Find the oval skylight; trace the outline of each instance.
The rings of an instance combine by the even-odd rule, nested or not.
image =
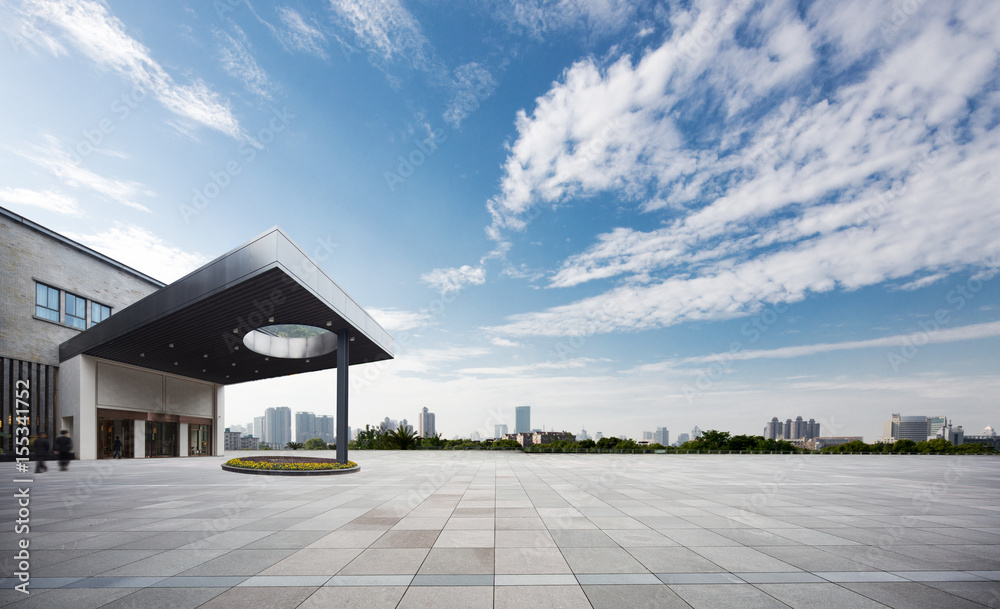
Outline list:
[[[271,357],[294,359],[302,359],[321,356],[335,351],[337,347],[337,338],[336,334],[315,326],[292,324],[277,324],[259,328],[248,333],[244,337],[243,342],[246,347],[259,354]]]

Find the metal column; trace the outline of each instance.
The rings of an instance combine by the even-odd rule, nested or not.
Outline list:
[[[349,346],[350,342],[347,329],[337,331],[337,381],[336,414],[336,458],[339,463],[346,463],[348,459],[348,390]]]

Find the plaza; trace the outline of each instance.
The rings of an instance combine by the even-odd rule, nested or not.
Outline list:
[[[3,581],[0,604],[13,607],[388,607],[524,607],[865,608],[1000,607],[1000,471],[996,457],[805,455],[533,455],[512,451],[353,451],[362,472],[344,476],[301,478],[244,475],[221,471],[223,457],[73,462],[69,471],[35,475],[30,487],[30,534],[2,533]],[[14,590],[15,547],[22,536],[30,540],[30,596]],[[16,521],[15,489],[5,481],[3,520]]]

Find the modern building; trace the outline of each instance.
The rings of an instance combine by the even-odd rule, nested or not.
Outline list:
[[[580,434],[577,435],[576,438],[577,441],[583,441],[589,439],[589,436],[584,426],[584,428],[582,428]]]
[[[432,437],[436,435],[436,430],[435,417],[434,413],[429,412],[429,408],[424,407],[418,415],[418,435],[421,437]]]
[[[698,439],[702,434],[703,433],[701,429],[697,426],[694,426],[691,432],[691,439]]]
[[[114,438],[122,439],[124,457],[162,457],[222,454],[225,449],[225,385],[332,368],[339,370],[334,400],[343,413],[340,422],[346,428],[348,366],[393,358],[393,339],[278,228],[271,229],[169,285],[0,207],[0,364],[3,382],[0,403],[0,447],[12,451],[18,405],[15,390],[27,389],[29,437],[45,432],[53,438],[61,428],[70,431],[79,459],[111,458]],[[311,335],[291,337],[276,328],[285,323],[309,331]],[[337,460],[347,461],[345,439]]]
[[[599,431],[595,433],[594,440],[597,441],[598,441],[604,437],[603,434],[603,432]]]
[[[335,420],[333,416],[329,415],[318,415],[316,418],[316,425],[315,427],[316,435],[311,437],[318,437],[329,444],[335,443]]]
[[[500,439],[507,435],[508,431],[508,426],[505,424],[496,424],[494,427],[494,439]]]
[[[386,432],[395,431],[397,426],[397,421],[392,420],[387,416],[383,421],[379,423],[379,427],[382,432]]]
[[[895,412],[891,419],[883,422],[883,431],[881,441],[886,442],[894,442],[901,439],[907,439],[917,442],[926,441],[944,433],[945,428],[951,427],[945,417],[909,416],[902,416]]]
[[[311,412],[295,412],[295,441],[299,443],[303,443],[307,440],[318,436],[316,432],[316,415]]]
[[[241,432],[231,430],[227,428],[225,431],[224,446],[225,450],[241,450]]]
[[[764,429],[764,438],[778,440],[811,440],[820,436],[820,424],[813,419],[806,421],[801,416],[797,416],[795,420],[788,419],[783,423],[774,417],[767,423]]]
[[[676,446],[680,446],[689,441],[691,437],[686,433],[680,433],[677,439]]]
[[[641,437],[641,441],[652,442],[653,440],[654,432],[650,431],[643,431]]]
[[[248,435],[240,437],[240,450],[259,450],[259,439],[254,437],[253,435]]]
[[[528,433],[532,431],[530,423],[530,406],[517,406],[515,409],[515,433],[519,434],[522,433]]]
[[[669,430],[665,427],[658,427],[656,431],[653,435],[652,439],[654,443],[658,443],[664,446],[669,446]]]
[[[262,441],[266,437],[265,430],[265,416],[254,417],[252,433]]]
[[[267,433],[264,438],[264,441],[272,445],[278,445],[284,447],[287,443],[292,441],[291,422],[291,410],[287,407],[270,407],[265,410],[265,426]]]
[[[767,423],[764,435],[765,439],[783,439],[783,426],[777,417],[773,417],[771,421]]]
[[[820,450],[825,447],[842,445],[857,441],[863,442],[863,436],[854,436],[852,437],[820,437],[814,438],[806,442],[804,446],[811,450]]]

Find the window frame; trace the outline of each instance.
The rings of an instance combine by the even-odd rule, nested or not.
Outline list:
[[[67,291],[65,291],[65,307],[64,324],[71,327],[81,330],[86,330],[88,326],[87,307],[88,299]],[[83,317],[76,315],[75,309],[71,314],[70,307],[70,297],[74,298],[74,305],[79,301],[83,301]],[[77,325],[74,320],[80,320],[81,325]]]
[[[109,318],[112,313],[112,307],[90,299],[90,323],[89,328]],[[95,308],[99,308],[102,313],[105,309],[107,311],[106,315],[102,315],[100,319],[96,319],[95,312]]]
[[[52,322],[61,323],[62,307],[62,290],[46,283],[36,280],[34,316]],[[44,305],[39,303],[39,288],[43,288],[46,290],[45,295],[46,302]],[[51,299],[53,290],[55,292],[56,302],[56,309],[51,308]],[[49,317],[53,313],[55,314],[55,318]]]

